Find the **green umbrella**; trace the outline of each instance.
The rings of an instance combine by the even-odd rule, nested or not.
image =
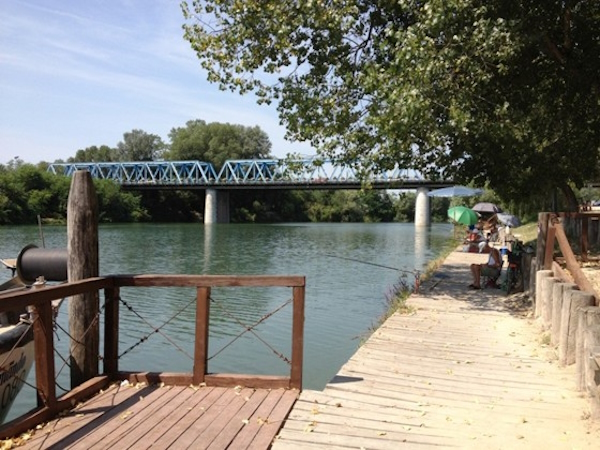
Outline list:
[[[478,222],[479,218],[476,212],[471,209],[464,206],[456,206],[448,209],[448,213],[447,214],[450,219],[457,223],[460,223],[466,225],[474,225]]]

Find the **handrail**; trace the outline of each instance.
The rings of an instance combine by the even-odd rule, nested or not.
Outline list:
[[[562,224],[556,216],[552,216],[548,222],[547,233],[545,244],[545,249],[543,267],[551,270],[553,262],[552,254],[554,249],[555,241],[558,242],[560,250],[563,255],[570,274],[574,281],[581,289],[594,295],[596,306],[600,305],[600,296],[582,270],[572,249],[569,243]],[[579,218],[579,214],[576,212],[575,217]]]
[[[161,382],[165,384],[227,386],[245,385],[249,387],[295,388],[301,390],[302,382],[305,276],[268,275],[250,276],[222,275],[201,275],[135,274],[98,277],[58,285],[35,287],[0,295],[0,312],[32,307],[37,316],[34,322],[34,333],[36,364],[36,382],[38,393],[38,408],[0,427],[0,438],[12,437],[56,416],[60,412],[70,408],[76,403],[104,388],[114,380]],[[290,372],[288,376],[247,375],[231,374],[207,374],[207,367],[210,306],[210,292],[212,287],[288,287],[292,289],[292,342]],[[193,373],[120,372],[118,367],[119,315],[120,287],[196,287],[196,305],[194,355]],[[100,290],[104,290],[105,302],[103,374],[84,383],[60,397],[56,396],[54,376],[55,361],[54,356],[53,321],[51,301]]]

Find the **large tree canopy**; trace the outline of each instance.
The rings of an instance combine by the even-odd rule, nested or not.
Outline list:
[[[207,123],[202,120],[189,120],[184,127],[173,128],[169,134],[171,142],[170,151],[167,155],[170,160],[198,160],[210,162],[218,168],[222,167],[227,159],[262,159],[270,157],[271,143],[267,134],[258,127],[248,127],[241,125],[235,125],[227,123]]]
[[[162,140],[158,135],[150,134],[138,129],[135,129],[130,132],[124,133],[123,138],[117,145],[117,153],[119,161],[151,161],[161,157],[165,149],[165,145]]]
[[[181,2],[186,20],[184,32],[208,73],[208,79],[239,93],[255,92],[260,102],[277,102],[279,114],[292,140],[310,141],[323,155],[357,162],[368,168],[388,168],[394,164],[424,170],[431,177],[451,177],[458,181],[474,180],[480,184],[487,182],[504,198],[517,198],[533,191],[558,187],[571,194],[570,184],[578,186],[597,175],[600,123],[598,85],[600,70],[600,2],[580,0],[553,2],[545,0],[390,0],[311,0],[205,0]]]

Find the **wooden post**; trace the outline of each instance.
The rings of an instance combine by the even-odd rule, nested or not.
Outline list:
[[[35,368],[37,391],[37,402],[38,406],[46,406],[51,409],[55,408],[57,404],[55,382],[54,352],[53,335],[53,315],[51,302],[47,301],[36,305],[35,310],[35,319],[33,324],[35,352],[36,357],[35,362]]]
[[[561,223],[558,223],[554,225],[556,229],[556,238],[559,244],[561,252],[562,252],[566,262],[567,268],[571,274],[575,283],[579,286],[581,290],[586,291],[594,295],[597,307],[600,300],[593,286],[587,278],[581,268],[571,248]]]
[[[211,288],[207,287],[197,287],[197,294],[196,313],[195,336],[194,364],[193,369],[193,384],[198,385],[204,382],[207,371],[207,360],[208,352],[209,330],[210,306],[210,298]]]
[[[559,342],[559,365],[573,365],[576,361],[576,347],[577,329],[579,322],[578,309],[587,306],[593,306],[594,302],[594,296],[592,293],[575,290],[571,290],[569,295],[565,296],[561,315],[561,332]]]
[[[578,289],[577,285],[573,283],[566,283],[562,282],[554,284],[552,300],[553,301],[552,308],[551,337],[551,344],[556,347],[559,343],[561,331],[562,318],[562,309],[563,301],[566,295],[567,291],[576,290]]]
[[[534,318],[539,318],[542,314],[542,307],[544,300],[542,296],[542,280],[547,277],[552,277],[553,275],[552,270],[538,270],[536,274],[535,293],[536,291],[535,298],[535,305]]]
[[[90,173],[86,171],[76,171],[73,175],[68,200],[67,217],[68,282],[99,276],[98,238],[98,210],[96,194]],[[71,376],[71,389],[98,375],[99,345],[99,300],[98,291],[72,296],[69,301],[69,326],[71,338],[70,350]]]
[[[548,224],[547,235],[545,247],[544,262],[543,268],[547,270],[552,268],[555,243],[556,228],[552,224]]]
[[[539,271],[544,267],[544,262],[546,241],[548,225],[550,213],[538,213],[538,232],[536,250],[536,263],[537,265],[536,270]]]
[[[600,348],[600,325],[594,325],[587,328],[584,334],[584,352],[588,360],[585,366],[586,374],[585,383],[585,387],[590,397],[592,415],[592,419],[596,420],[600,419],[600,366],[598,349]]]
[[[295,286],[293,289],[293,313],[292,336],[292,363],[290,379],[290,387],[301,390],[302,386],[303,349],[304,343],[303,337],[304,333],[305,286]]]
[[[104,373],[113,379],[118,371],[118,353],[119,331],[119,311],[120,289],[117,287],[105,289],[105,308],[104,341]]]
[[[594,326],[600,326],[600,307],[590,306],[588,307],[583,307],[578,309],[578,323],[576,343],[576,378],[577,388],[580,392],[586,390],[586,376],[589,372],[588,367],[590,364],[589,351],[586,355],[585,348],[585,334],[587,330]]]
[[[579,216],[581,220],[581,237],[580,241],[581,253],[581,258],[582,262],[587,262],[588,258],[589,241],[588,236],[588,231],[589,224],[587,216]]]
[[[542,284],[541,289],[541,303],[540,307],[541,307],[540,315],[542,319],[542,328],[546,330],[550,329],[552,322],[553,294],[553,290],[554,286],[559,280],[551,276],[549,277],[544,277],[541,281]]]

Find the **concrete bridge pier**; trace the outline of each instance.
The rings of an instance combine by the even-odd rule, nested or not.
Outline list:
[[[205,201],[204,220],[204,224],[229,223],[230,219],[229,208],[229,192],[215,189],[206,189]]]
[[[429,197],[428,195],[429,189],[425,187],[419,187],[417,191],[415,207],[415,227],[425,227],[430,225],[431,221],[430,216]]]

